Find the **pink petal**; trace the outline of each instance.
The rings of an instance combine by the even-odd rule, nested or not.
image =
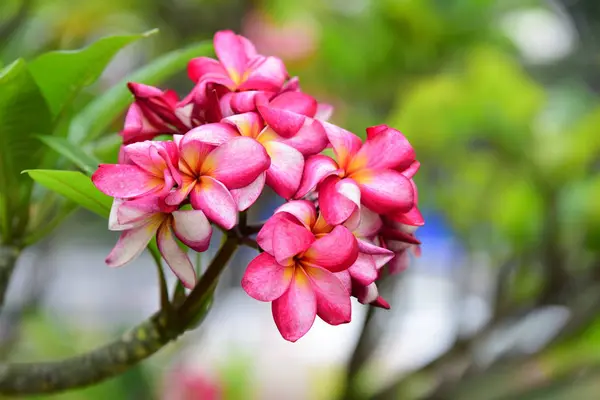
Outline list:
[[[330,225],[338,225],[343,223],[349,219],[355,212],[359,210],[361,193],[355,182],[351,179],[341,179],[336,176],[329,176],[318,186],[319,196],[319,205],[324,218]]]
[[[262,192],[264,188],[266,177],[266,173],[261,173],[257,179],[247,186],[242,188],[237,189],[233,189],[230,191],[237,205],[239,211],[243,211],[247,209],[254,204]]]
[[[416,205],[412,209],[405,213],[397,212],[399,213],[393,213],[387,216],[393,220],[406,225],[415,226],[423,226],[425,222],[423,217],[420,211]]]
[[[317,300],[309,279],[304,272],[302,268],[296,268],[293,279],[287,291],[272,303],[272,311],[275,323],[283,338],[291,342],[295,342],[307,333],[313,325],[317,312]]]
[[[249,263],[241,282],[242,287],[248,295],[259,301],[272,301],[277,299],[283,295],[289,287],[294,273],[294,267],[285,267],[277,263],[273,256],[267,253],[261,253]]]
[[[345,289],[347,294],[350,296],[352,292],[352,279],[350,274],[348,270],[338,272],[333,274],[340,280],[340,281],[343,285]]]
[[[237,205],[229,190],[220,182],[208,176],[202,176],[198,185],[196,184],[190,195],[190,201],[194,209],[203,211],[207,218],[216,223],[225,229],[229,230],[235,226],[237,222]]]
[[[282,143],[271,141],[264,144],[265,149],[270,158],[271,162],[270,166],[266,174],[266,184],[272,188],[277,194],[285,199],[289,199],[297,192],[302,176],[304,168],[304,156],[294,148]]]
[[[275,210],[274,214],[284,212],[291,214],[299,220],[307,229],[311,230],[317,219],[317,214],[315,206],[312,202],[305,200],[295,200],[287,202]]]
[[[189,78],[195,83],[208,74],[221,74],[225,75],[226,72],[222,65],[216,60],[210,58],[204,57],[198,57],[190,60],[187,66],[187,70]]]
[[[362,142],[359,137],[352,133],[335,125],[325,122],[321,122],[324,128],[329,141],[333,148],[340,168],[345,169],[350,161],[362,146]]]
[[[249,72],[244,82],[241,83],[238,88],[241,91],[254,90],[278,92],[281,88],[287,78],[288,74],[284,64],[281,59],[274,57],[264,57],[259,60],[255,59],[249,67]]]
[[[271,161],[264,147],[254,139],[243,137],[238,137],[228,141],[214,150],[206,157],[202,166],[202,173],[212,177],[221,182],[229,189],[236,189],[244,187],[252,183],[258,176],[269,168]]]
[[[95,186],[101,191],[109,196],[121,198],[131,198],[147,194],[162,189],[164,183],[161,178],[153,177],[143,170],[134,165],[110,164],[101,164],[98,169],[92,176],[92,180]]]
[[[181,210],[172,212],[173,220],[172,224],[174,233],[184,244],[198,252],[202,252],[207,250],[209,246],[212,233],[212,228],[208,220],[203,212],[199,210]]]
[[[285,138],[289,138],[296,134],[303,126],[307,117],[303,115],[290,111],[273,107],[269,106],[258,106],[257,108],[267,125],[271,128],[278,134]]]
[[[269,103],[269,107],[274,108],[278,108],[313,118],[316,113],[317,109],[317,102],[313,97],[301,92],[294,92],[290,91],[288,92],[284,92],[277,96]]]
[[[365,170],[351,176],[356,182],[360,188],[362,203],[373,211],[382,214],[394,212],[408,211],[414,206],[414,192],[409,180],[404,176],[398,172],[390,170],[379,170],[375,171]]]
[[[274,254],[273,249],[273,238],[275,227],[279,224],[281,219],[289,221],[293,223],[298,223],[299,221],[292,215],[286,212],[280,212],[270,217],[265,223],[257,235],[257,242],[262,249],[266,252],[272,255]]]
[[[380,125],[369,127],[366,130],[367,135],[367,139],[372,139],[379,134],[388,130],[389,128],[387,125],[383,124],[381,125]]]
[[[160,142],[147,141],[130,144],[126,146],[124,150],[129,160],[137,166],[150,174],[159,177],[163,176],[165,170],[169,168],[168,163],[173,161],[169,156],[169,152],[165,151],[165,147],[167,147],[167,143],[174,147],[175,154],[177,154],[176,146],[174,142]]]
[[[281,89],[281,92],[294,91],[299,91],[300,89],[299,82],[299,78],[297,77],[293,77],[291,78],[285,82]]]
[[[378,277],[378,271],[373,260],[372,256],[363,253],[359,253],[358,257],[355,262],[347,269],[353,279],[363,286],[366,286],[374,282]],[[393,252],[392,255],[393,258]]]
[[[174,190],[171,191],[165,198],[165,202],[167,205],[176,206],[180,205],[181,203],[185,201],[197,182],[195,178],[188,175],[184,175],[180,186]],[[184,168],[189,169],[189,166]],[[182,167],[184,166],[180,164]]]
[[[370,303],[369,304],[373,306],[389,310],[391,308],[390,304],[383,298],[384,297],[378,296],[375,300]]]
[[[415,160],[415,152],[406,137],[394,129],[388,128],[383,131],[369,138],[355,156],[350,163],[347,170],[350,173],[366,168],[374,170],[379,169],[403,169],[409,166]]]
[[[332,105],[324,103],[319,103],[317,107],[317,110],[315,116],[314,114],[314,118],[323,121],[328,121],[333,113],[334,108]]]
[[[422,243],[412,234],[399,229],[395,229],[388,227],[384,227],[381,232],[381,236],[385,238],[386,242],[389,241],[395,241],[418,245]]]
[[[119,267],[124,265],[135,259],[141,254],[155,234],[163,220],[162,216],[157,215],[156,217],[151,219],[145,224],[122,233],[117,243],[105,260],[107,265],[111,267]]]
[[[138,104],[133,103],[129,108],[125,117],[124,128],[120,133],[123,138],[123,142],[125,145],[143,141],[150,140],[162,133],[170,133],[164,131],[161,126],[156,126],[149,121],[142,112]]]
[[[133,228],[134,226],[131,224],[125,224],[119,223],[118,218],[118,210],[125,200],[116,198],[114,197],[109,216],[108,229],[114,231],[121,231]]]
[[[295,148],[307,157],[319,153],[325,149],[328,143],[327,135],[321,123],[316,120],[312,120],[307,118],[303,126],[296,134],[289,138],[280,137],[280,136],[275,139],[276,140],[289,145]]]
[[[308,249],[315,240],[314,235],[303,226],[298,223],[291,222],[289,219],[279,218],[273,229],[272,243],[273,255],[279,264],[285,265],[289,265],[293,263],[292,258]],[[279,216],[285,213],[278,213]]]
[[[362,304],[368,304],[378,299],[379,295],[378,289],[375,283],[371,283],[371,284],[365,287],[364,286],[354,285],[353,288],[353,295],[357,297],[358,301]]]
[[[308,267],[304,269],[310,280],[317,299],[317,313],[321,319],[331,325],[337,325],[350,322],[351,318],[351,306],[350,297],[343,283],[331,272],[321,268],[315,267]]]
[[[390,261],[394,256],[394,252],[385,248],[377,246],[371,243],[364,240],[357,239],[358,246],[359,248],[359,252],[363,254],[370,255],[374,262],[375,268],[378,270]]]
[[[271,92],[258,91],[254,90],[255,91],[248,91],[231,93],[231,94],[228,100],[229,106],[233,112],[238,114],[248,112],[253,112],[257,111],[257,98],[263,98],[267,102],[277,93]]]
[[[313,265],[325,268],[332,272],[338,272],[349,268],[356,260],[358,256],[358,245],[356,239],[348,229],[342,226],[336,226],[330,233],[314,241],[306,251],[301,259]]]
[[[179,163],[179,170],[190,178],[197,176],[200,172],[202,164],[210,152],[214,150],[217,146],[194,138],[186,136],[180,142],[180,153],[181,157]]]
[[[417,173],[420,168],[420,162],[415,160],[409,166],[404,169],[400,171],[405,176],[410,179],[411,178]]]
[[[306,159],[305,162],[303,176],[298,190],[294,197],[299,198],[303,197],[312,190],[324,179],[328,176],[338,171],[338,166],[334,160],[327,156],[323,155],[315,155]]]
[[[161,199],[155,196],[144,196],[131,200],[123,201],[119,199],[120,205],[116,211],[116,221],[119,226],[125,226],[134,227],[139,226],[149,220],[157,214],[167,210],[163,210],[161,207]],[[117,203],[117,199],[114,200],[113,207]]]
[[[223,119],[222,122],[227,123],[235,127],[238,131],[240,135],[247,137],[253,138],[257,138],[263,127],[263,123],[261,117],[257,113],[253,112],[245,112],[247,113],[237,114]]]
[[[194,268],[187,255],[179,246],[175,239],[168,223],[163,223],[158,231],[157,240],[157,244],[160,252],[168,265],[184,286],[191,289],[195,286],[196,276]]]
[[[218,146],[229,141],[230,140],[239,136],[239,134],[236,129],[229,124],[221,123],[213,123],[209,124],[203,125],[193,129],[186,133],[182,141],[182,145],[190,141],[198,141],[210,144],[216,146]]]
[[[380,216],[376,213],[363,206],[360,210],[360,221],[359,226],[352,230],[354,235],[360,238],[369,238],[374,236],[378,233],[381,228],[383,224]]]
[[[408,251],[405,250],[400,252],[396,253],[396,255],[388,264],[389,274],[394,275],[400,273],[404,271],[408,268],[410,261],[409,255]]]
[[[214,36],[214,50],[219,60],[229,75],[235,82],[239,82],[246,69],[246,67],[249,61],[246,52],[244,45],[240,39],[240,37],[231,31],[218,31]]]

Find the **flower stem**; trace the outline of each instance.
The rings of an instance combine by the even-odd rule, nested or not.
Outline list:
[[[10,279],[16,264],[18,258],[20,254],[19,248],[13,246],[5,245],[0,245],[0,308],[3,306],[7,289],[8,288]]]

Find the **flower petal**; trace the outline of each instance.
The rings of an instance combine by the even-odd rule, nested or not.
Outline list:
[[[202,164],[210,152],[218,146],[186,136],[181,141],[179,146],[180,150],[179,170],[185,175],[192,178],[198,175],[201,169]]]
[[[415,160],[409,165],[409,166],[404,169],[400,171],[405,176],[410,179],[411,178],[413,178],[420,168],[420,162]]]
[[[319,103],[317,107],[317,110],[313,118],[323,121],[328,121],[333,113],[334,109],[332,105],[324,103]]]
[[[415,152],[409,142],[404,135],[397,130],[384,126],[384,130],[370,137],[364,144],[353,158],[348,167],[348,174],[364,168],[373,169],[397,169],[401,170],[407,168],[415,159]]]
[[[259,56],[252,61],[251,65],[248,66],[248,72],[245,81],[240,84],[238,88],[240,91],[255,90],[277,92],[279,91],[287,78],[288,74],[285,65],[282,60],[276,57],[263,57]]]
[[[338,172],[338,166],[332,158],[324,155],[314,155],[305,160],[303,176],[298,190],[294,197],[297,198],[301,198],[311,191],[324,179],[328,176]]]
[[[266,173],[261,173],[257,179],[247,186],[237,189],[229,190],[234,199],[237,205],[239,211],[243,211],[247,209],[252,206],[261,194],[264,188],[266,177]]]
[[[131,200],[123,201],[119,199],[120,205],[116,211],[116,222],[120,227],[127,226],[132,228],[141,225],[149,220],[158,213],[171,211],[161,206],[162,199],[156,196],[145,196]],[[113,206],[116,204],[118,199],[115,199]]]
[[[352,279],[350,274],[348,270],[338,272],[333,274],[340,280],[340,281],[343,285],[345,289],[347,294],[350,296],[352,292]]]
[[[308,249],[315,240],[314,235],[303,226],[298,223],[293,222],[289,219],[279,218],[273,229],[272,243],[273,255],[279,264],[285,265],[289,265],[294,262],[292,258]],[[277,213],[280,215],[284,213]]]
[[[232,31],[226,30],[224,31],[218,31],[214,36],[214,50],[219,60],[233,81],[239,83],[243,74],[246,70],[247,65],[249,61],[244,44],[241,40],[239,36]]]
[[[295,217],[308,229],[310,230],[316,221],[317,217],[316,209],[314,203],[306,200],[293,200],[286,203],[276,209],[274,213],[286,212],[293,215]]]
[[[236,129],[229,124],[221,123],[212,123],[210,124],[202,125],[191,130],[185,134],[181,144],[183,144],[189,141],[199,141],[218,146],[229,141],[230,140],[239,136],[239,134]]]
[[[378,277],[378,271],[375,266],[372,256],[363,253],[359,253],[357,260],[347,269],[353,279],[363,286],[366,286],[374,282]],[[393,258],[393,252],[392,255]]]
[[[220,182],[208,176],[203,176],[195,186],[190,195],[190,201],[194,209],[203,211],[207,218],[216,223],[225,229],[229,230],[235,226],[237,222],[237,205],[229,190]]]
[[[388,130],[389,128],[387,125],[383,124],[379,125],[373,126],[366,128],[367,139],[372,139],[379,134]]]
[[[362,142],[360,138],[353,133],[327,122],[321,122],[324,128],[329,141],[331,144],[335,153],[339,167],[345,169],[350,161],[362,146]]]
[[[327,323],[331,325],[337,325],[350,322],[351,318],[351,306],[350,297],[343,283],[331,272],[321,268],[315,267],[308,267],[304,269],[310,280],[317,299],[317,315]]]
[[[175,239],[171,230],[170,224],[164,222],[158,230],[157,243],[159,250],[166,262],[174,273],[182,282],[184,286],[191,289],[195,286],[196,278],[195,270],[187,255],[179,246]]]
[[[379,296],[377,285],[374,283],[369,284],[371,285],[365,286],[361,286],[357,284],[353,285],[353,294],[358,300],[362,304],[368,304],[374,301],[376,301]]]
[[[317,110],[317,101],[311,96],[302,92],[287,91],[280,94],[271,100],[269,107],[282,109],[309,117],[314,117]]]
[[[257,113],[253,112],[245,112],[247,113],[236,114],[226,118],[222,120],[223,123],[227,123],[235,127],[238,131],[241,136],[253,138],[257,138],[263,127],[263,123],[261,117]]]
[[[271,160],[270,166],[266,174],[266,184],[272,188],[277,194],[287,200],[291,198],[297,191],[301,180],[304,168],[304,156],[294,148],[282,143],[271,141],[264,144],[264,147]]]
[[[289,287],[294,273],[294,267],[286,267],[277,263],[274,257],[267,253],[261,253],[249,263],[241,282],[241,285],[248,295],[259,301],[272,301],[282,296]]]
[[[264,147],[254,139],[243,137],[238,137],[228,141],[214,150],[206,157],[202,166],[202,174],[210,176],[221,182],[229,189],[235,189],[244,187],[250,184],[262,173],[268,169],[271,163],[270,159]]]
[[[162,133],[171,133],[162,126],[155,126],[143,113],[139,105],[134,102],[129,108],[125,117],[124,127],[120,134],[123,138],[123,143],[127,145],[132,143],[150,140]]]
[[[132,261],[140,255],[154,236],[156,232],[163,220],[162,216],[157,215],[156,217],[150,219],[147,223],[135,228],[123,232],[120,237],[115,246],[105,260],[106,264],[111,267],[120,267]]]
[[[358,245],[356,239],[348,229],[342,226],[336,226],[330,233],[314,241],[303,255],[302,262],[308,262],[309,264],[325,268],[332,272],[338,272],[349,268],[356,260],[358,256]]]
[[[272,311],[275,323],[283,338],[291,342],[295,342],[307,333],[313,325],[317,312],[317,303],[316,296],[309,279],[304,272],[302,268],[296,268],[294,274],[293,279],[287,291],[272,303]]]
[[[187,68],[188,77],[195,83],[196,83],[201,79],[208,74],[219,74],[226,75],[227,73],[224,68],[222,64],[216,60],[206,57],[199,57],[191,59],[188,63]]]
[[[249,112],[256,112],[257,99],[261,98],[267,101],[277,94],[273,92],[269,92],[253,90],[254,91],[235,92],[230,94],[229,98],[227,99],[229,108],[236,114],[239,114]]]
[[[317,154],[324,150],[328,144],[327,136],[321,123],[316,120],[312,120],[307,118],[303,126],[296,134],[289,138],[285,138],[277,135],[277,136],[274,140],[287,144],[296,149],[306,156]]]
[[[266,124],[278,134],[285,138],[289,138],[296,134],[303,126],[307,118],[306,116],[291,111],[269,106],[271,105],[262,105],[257,107]]]
[[[292,214],[285,212],[281,212],[273,215],[268,219],[258,233],[256,238],[257,242],[262,249],[269,254],[273,255],[273,239],[274,231],[275,227],[279,224],[279,219],[284,219],[294,223],[300,222]]]
[[[180,210],[172,212],[173,220],[172,224],[174,234],[187,246],[198,252],[202,252],[207,250],[209,246],[212,233],[212,227],[204,213],[199,210]]]
[[[319,206],[325,220],[332,225],[338,225],[343,223],[349,219],[353,214],[359,210],[360,204],[361,193],[355,182],[351,179],[341,179],[336,176],[329,176],[318,186],[319,196]]]
[[[360,213],[360,221],[359,226],[352,230],[354,235],[360,238],[369,238],[375,236],[379,231],[383,225],[381,217],[376,213],[370,210],[366,206],[361,206]]]
[[[364,170],[360,172],[352,175],[352,177],[356,182],[360,188],[362,203],[373,211],[382,214],[394,212],[405,212],[411,209],[414,204],[414,192],[410,182],[405,176],[398,172],[390,170],[380,170],[374,171],[368,170]]]
[[[162,178],[158,178],[150,175],[148,173],[134,165],[110,164],[101,164],[98,169],[92,176],[92,180],[95,186],[102,192],[111,197],[126,198],[131,198],[151,193],[162,189],[164,183]]]
[[[387,216],[395,221],[406,225],[415,226],[423,226],[425,223],[424,219],[418,207],[415,205],[412,209],[405,213],[393,213]]]
[[[357,239],[359,250],[360,253],[369,255],[373,258],[375,268],[378,270],[390,261],[394,257],[394,253],[390,250],[382,247],[377,246],[364,240]]]

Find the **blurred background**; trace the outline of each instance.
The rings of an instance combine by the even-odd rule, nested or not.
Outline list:
[[[160,33],[122,50],[84,100],[107,89],[129,72],[168,51],[211,37],[217,29],[232,29],[250,38],[262,53],[280,56],[308,93],[335,106],[333,121],[363,136],[365,127],[384,122],[404,132],[415,148],[422,167],[416,178],[426,225],[417,232],[423,253],[406,272],[383,283],[383,292],[393,309],[372,311],[354,302],[352,324],[333,327],[320,322],[295,345],[282,340],[272,320],[269,304],[251,300],[238,285],[253,250],[240,251],[221,280],[212,311],[202,326],[124,375],[94,387],[53,396],[56,400],[144,399],[187,400],[252,399],[263,400],[328,399],[596,399],[600,397],[600,151],[600,3],[595,0],[103,0],[1,0],[0,5],[0,61],[5,64],[18,57],[29,59],[46,50],[79,48],[105,35],[160,29]],[[55,359],[91,349],[145,318],[158,308],[158,289],[154,268],[147,254],[128,267],[111,271],[103,262],[118,237],[100,217],[81,211],[74,214],[47,239],[26,252],[19,262],[0,321],[0,358],[21,361]],[[253,211],[252,219],[266,218],[278,201],[268,195]],[[184,72],[163,85],[184,94],[192,87]],[[113,132],[118,132],[123,117],[114,121]]]

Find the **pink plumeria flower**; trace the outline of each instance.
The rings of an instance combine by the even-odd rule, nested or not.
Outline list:
[[[315,235],[292,214],[283,211],[273,215],[271,224],[259,232],[257,240],[264,252],[251,261],[242,280],[242,287],[252,297],[258,300],[272,303],[272,312],[276,325],[285,340],[296,341],[309,331],[317,315],[331,326],[349,322],[351,318],[351,310],[350,295],[345,285],[335,274],[348,268],[353,264],[358,256],[358,246],[356,240],[350,231],[342,226],[336,226],[330,233]]]
[[[120,133],[123,138],[123,144],[128,144],[152,139],[157,136],[163,134],[172,134],[177,133],[182,134],[188,131],[191,127],[189,107],[188,110],[178,107],[179,100],[177,95],[174,91],[170,90],[163,91],[157,88],[137,83],[129,82],[128,87],[136,99],[126,114],[124,128]]]
[[[194,209],[203,211],[209,219],[226,229],[230,229],[237,223],[238,211],[238,205],[232,191],[242,189],[250,185],[270,167],[270,159],[263,146],[253,139],[245,137],[231,137],[228,126],[223,124],[207,124],[188,132],[185,136],[175,135],[174,139],[178,144],[180,156],[178,166],[181,173],[181,184],[165,198],[168,205],[175,205],[179,204],[189,197],[190,203]]]
[[[414,190],[409,178],[398,171],[408,168],[413,162],[415,158],[414,150],[406,138],[398,131],[384,125],[368,128],[367,131],[377,131],[377,134],[369,135],[365,143],[352,133],[329,123],[323,123],[336,156],[337,162],[325,155],[315,155],[306,160],[303,178],[296,198],[303,197],[318,186],[319,207],[326,221],[333,225],[341,224],[353,217],[355,223],[359,222],[358,216],[361,204],[379,214],[406,212],[414,206]]]
[[[187,255],[179,246],[175,237],[194,250],[200,252],[205,251],[209,246],[212,231],[212,227],[202,211],[190,210],[178,210],[176,206],[170,206],[165,203],[163,196],[146,196],[131,200],[114,199],[109,220],[109,229],[115,231],[123,231],[117,243],[106,259],[106,263],[111,267],[120,267],[137,258],[147,246],[151,239],[156,235],[159,251],[171,269],[187,288],[191,288],[195,285],[196,277],[194,268]]]
[[[176,185],[181,184],[181,176],[177,168],[179,157],[176,144],[171,141],[143,141],[122,147],[121,161],[124,163],[116,164],[101,164],[98,169],[92,176],[92,181],[99,190],[112,197],[121,198],[133,198],[146,195],[166,194]]]
[[[391,275],[396,274],[405,270],[408,266],[410,260],[409,256],[411,251],[418,257],[420,254],[420,242],[415,236],[415,232],[419,226],[405,224],[385,218],[383,227],[379,233],[379,240],[382,246],[394,252],[394,258],[388,264],[388,270]]]
[[[168,374],[165,381],[162,400],[223,400],[225,396],[223,388],[223,383],[216,377],[210,375],[200,370],[192,370],[192,368],[183,365],[178,367]]]

